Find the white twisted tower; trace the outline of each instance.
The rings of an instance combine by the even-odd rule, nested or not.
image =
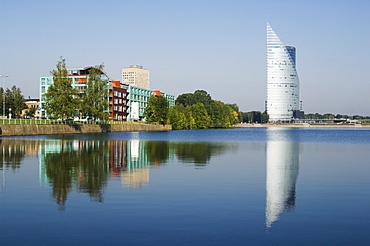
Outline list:
[[[269,116],[269,121],[274,122],[278,121],[283,122],[289,121],[292,119],[294,110],[301,110],[300,91],[299,79],[296,68],[296,49],[292,46],[286,46],[279,38],[267,22],[267,88],[266,109]]]

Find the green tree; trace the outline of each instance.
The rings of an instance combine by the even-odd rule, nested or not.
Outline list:
[[[195,103],[202,103],[207,111],[208,114],[210,114],[210,108],[213,101],[210,95],[206,91],[202,90],[196,90],[194,93],[194,99]]]
[[[158,122],[164,125],[167,121],[169,105],[167,99],[163,96],[151,96],[148,101],[147,106],[144,111],[144,116],[146,117],[146,121],[151,122]]]
[[[5,94],[4,96],[4,88],[1,87],[0,90],[0,112],[1,112],[0,114],[3,115],[3,108],[4,110],[3,105],[4,105],[3,103]],[[7,112],[5,110],[5,116]]]
[[[180,94],[176,99],[175,102],[176,105],[180,105],[180,104],[186,107],[186,106],[190,106],[196,103],[194,97],[195,96],[191,93]]]
[[[260,111],[252,111],[248,112],[243,112],[242,114],[243,118],[243,122],[251,123],[260,122],[262,121],[262,115]]]
[[[189,108],[191,108],[192,118],[194,119],[195,125],[195,129],[205,129],[211,126],[211,120],[206,110],[204,105],[201,103],[196,103]]]
[[[233,104],[225,104],[230,107],[231,107],[234,111],[239,112],[239,106],[235,103]]]
[[[33,118],[35,114],[37,109],[35,108],[30,108],[25,112],[25,116],[28,117]]]
[[[192,94],[193,93],[188,93],[180,95],[178,97],[175,102],[177,104],[181,104],[185,106],[191,106],[197,103],[202,103],[206,109],[208,114],[210,114],[211,106],[211,105],[213,101],[210,95],[206,91],[202,90],[197,90]]]
[[[264,111],[261,115],[261,122],[266,123],[269,121],[269,116],[267,112],[268,111]]]
[[[177,130],[188,129],[192,128],[190,126],[191,124],[194,120],[190,114],[190,107],[185,107],[181,104],[177,105],[174,105],[176,106],[169,108],[167,123],[168,124],[172,125],[172,129]]]
[[[236,119],[235,123],[239,123],[243,121],[242,112],[239,111],[239,106],[235,103],[233,104],[228,104],[226,105],[230,107],[234,110],[232,111],[235,111],[237,115],[237,119]]]
[[[230,127],[238,120],[238,116],[236,112],[229,106],[219,101],[213,101],[210,108],[211,108],[211,116],[210,114],[211,121],[211,125],[212,127],[221,128],[225,128]]]
[[[108,80],[102,79],[102,75],[104,75],[103,71],[104,65],[99,65],[94,67],[89,70],[89,75],[87,81],[86,88],[82,97],[82,102],[80,110],[84,116],[87,116],[102,120],[107,120],[109,116],[108,110],[109,108],[109,103],[108,98],[109,94],[108,85]]]
[[[237,104],[226,104],[220,101],[212,100],[211,96],[204,90],[197,90],[193,93],[188,93],[180,95],[176,100],[176,106],[170,110],[169,121],[168,121],[173,127],[173,129],[200,129],[212,127],[222,128],[225,127],[229,127],[240,121],[241,121],[241,113],[239,113]],[[186,122],[186,124],[177,124],[177,120],[181,120],[182,122]]]
[[[66,67],[65,59],[61,57],[56,66],[56,70],[50,71],[53,76],[53,85],[50,86],[46,94],[45,105],[44,107],[46,111],[51,117],[65,119],[74,116],[76,111],[79,107],[80,103],[80,99],[78,97],[78,90],[72,87],[72,79],[68,75]]]
[[[323,115],[322,118],[325,119],[333,119],[336,117],[334,115],[330,113],[327,113]]]
[[[17,86],[13,86],[10,90],[8,89],[7,88],[5,95],[6,95],[6,99],[5,106],[7,112],[10,108],[12,110],[8,112],[11,113],[13,118],[19,118],[21,113],[23,109],[27,108],[27,105],[25,104],[25,100],[23,95],[22,94],[21,89],[16,87]]]
[[[311,113],[309,114],[305,114],[304,119],[315,119],[315,114]]]

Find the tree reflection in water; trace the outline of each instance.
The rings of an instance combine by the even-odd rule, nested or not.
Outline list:
[[[70,192],[87,193],[93,202],[103,202],[103,196],[104,190],[110,178],[122,180],[122,184],[135,189],[140,188],[149,182],[150,165],[160,166],[177,157],[178,162],[192,163],[196,166],[205,166],[210,160],[212,156],[222,154],[228,147],[220,143],[198,142],[179,142],[157,141],[127,140],[88,140],[74,139],[70,136],[62,139],[34,140],[0,140],[0,162],[1,168],[8,167],[15,169],[20,167],[26,155],[40,155],[39,178],[42,185],[50,184],[52,191],[51,195],[56,202],[60,206],[60,210],[65,210],[65,205]]]
[[[170,146],[169,142],[165,141],[148,141],[146,142],[145,142],[147,159],[152,165],[158,165],[166,163],[169,158],[170,150]]]
[[[190,163],[194,163],[195,166],[203,166],[207,164],[210,160],[213,155],[219,155],[223,153],[226,149],[226,145],[220,143],[202,142],[182,142],[178,143],[173,143],[174,151],[177,157],[181,162]]]
[[[108,141],[94,141],[88,140],[82,141],[75,140],[71,141],[61,141],[60,146],[60,152],[56,153],[46,153],[44,157],[45,167],[46,174],[52,187],[52,195],[63,211],[69,193],[75,188],[78,192],[87,193],[93,201],[99,202],[103,202],[103,190],[107,183],[109,176],[109,162]]]
[[[38,152],[39,141],[14,140],[12,139],[0,139],[0,169],[6,168],[10,168],[14,170],[20,167],[26,154],[31,155],[36,155]]]

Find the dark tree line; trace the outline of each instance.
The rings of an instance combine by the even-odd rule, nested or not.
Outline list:
[[[350,115],[335,114],[337,115],[330,113],[321,114],[317,113],[310,113],[305,115],[303,119],[350,119],[359,120],[370,119],[370,116],[364,116],[357,115],[349,116]]]

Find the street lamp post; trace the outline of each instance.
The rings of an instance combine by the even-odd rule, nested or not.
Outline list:
[[[8,75],[0,75],[1,79],[2,77],[3,83],[3,117],[5,117],[5,78],[10,76]]]
[[[10,125],[11,115],[12,117],[11,110],[13,109],[9,108],[9,123]]]

